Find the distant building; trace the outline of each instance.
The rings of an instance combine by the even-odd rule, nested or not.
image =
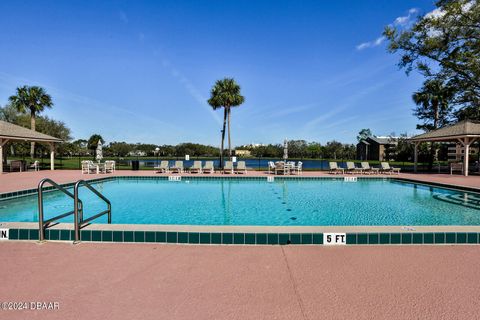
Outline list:
[[[143,151],[135,150],[136,151],[131,151],[127,154],[130,156],[140,156],[142,157],[147,155],[147,153]]]
[[[465,151],[463,146],[459,143],[450,143],[452,144],[448,144],[448,151],[447,155],[448,157],[448,161],[455,162],[459,162],[463,161]],[[469,148],[470,156],[477,155],[478,155],[479,151],[479,147],[472,146]]]
[[[391,155],[389,151],[397,146],[398,142],[398,138],[394,137],[375,137],[371,136],[361,140],[356,146],[357,152],[357,159],[360,160],[387,161]]]
[[[235,155],[241,157],[247,157],[251,156],[251,151],[249,150],[242,149],[238,149],[236,150],[235,151]]]

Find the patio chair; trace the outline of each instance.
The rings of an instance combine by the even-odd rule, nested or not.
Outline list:
[[[154,170],[157,172],[164,173],[168,173],[169,171],[169,162],[166,160],[162,160],[159,166],[154,167]]]
[[[238,161],[237,164],[237,166],[235,170],[235,173],[247,173],[247,170],[245,161]]]
[[[275,163],[272,161],[268,161],[268,173],[274,173],[275,169]]]
[[[28,168],[29,169],[33,169],[35,171],[39,171],[40,164],[38,160],[35,161],[31,164],[30,165]]]
[[[190,169],[190,173],[202,173],[202,162],[200,161],[194,161],[193,165]]]
[[[347,173],[352,173],[350,174],[357,173],[362,173],[362,169],[355,166],[354,162],[346,162],[347,169]]]
[[[170,171],[173,173],[182,173],[184,172],[183,161],[178,160],[176,161],[174,166],[170,168]]]
[[[225,164],[223,170],[224,173],[234,173],[234,171],[233,162],[231,161],[225,161]]]
[[[115,161],[111,160],[107,160],[106,162],[105,160],[105,173],[113,173],[115,170]]]
[[[303,164],[300,160],[297,164],[297,165],[294,164],[292,168],[291,166],[291,170],[290,172],[291,174],[295,174],[300,175],[302,172],[302,168]]]
[[[213,161],[206,161],[204,166],[202,170],[202,173],[214,173],[214,165]]]
[[[290,170],[290,168],[288,164],[282,161],[280,161],[275,163],[275,167],[274,171],[276,175],[281,173],[282,174],[284,175],[289,174]]]
[[[456,171],[461,172],[462,176],[464,171],[464,167],[463,163],[459,162],[453,162],[451,163],[450,164],[450,175],[452,175],[454,171]]]
[[[329,173],[333,174],[337,174],[339,173],[344,174],[344,169],[339,167],[338,166],[337,162],[329,162]]]
[[[399,174],[400,172],[400,168],[398,168],[390,167],[389,163],[387,162],[381,162],[381,173],[386,173],[391,174],[395,173]]]
[[[81,166],[82,174],[85,174],[96,173],[97,171],[96,165],[90,160],[85,160],[81,162]]]

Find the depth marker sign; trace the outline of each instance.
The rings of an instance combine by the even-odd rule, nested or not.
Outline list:
[[[324,233],[323,236],[323,244],[326,245],[346,245],[346,233]]]
[[[9,229],[0,229],[0,240],[8,240],[9,238]]]

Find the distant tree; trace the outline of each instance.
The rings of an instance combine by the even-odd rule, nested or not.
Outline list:
[[[9,104],[8,104],[3,107],[0,107],[0,120],[6,121],[7,122],[16,124],[17,119],[19,115],[19,113],[16,108]]]
[[[399,66],[406,69],[407,74],[416,69],[428,79],[433,78],[440,79],[453,90],[454,102],[460,109],[456,115],[460,118],[471,118],[480,119],[480,13],[480,1],[464,0],[440,0],[436,2],[437,9],[419,18],[411,28],[405,29],[396,28],[391,26],[386,27],[384,34],[390,42],[388,48],[391,53],[401,52]]]
[[[373,135],[370,129],[361,129],[358,134],[357,137],[357,141],[359,142],[366,139],[367,138],[373,136]]]
[[[344,146],[339,142],[334,140],[326,143],[324,150],[325,152],[325,158],[334,159],[341,158],[343,155],[343,148]]]
[[[102,135],[97,134],[93,134],[88,140],[87,144],[88,146],[88,148],[91,152],[91,156],[92,154],[95,159],[95,151],[98,145],[98,143],[99,139],[103,143],[105,142],[101,136]]]
[[[116,156],[123,157],[127,156],[130,152],[134,150],[134,148],[131,144],[124,142],[111,142],[108,147],[108,151],[113,155]]]
[[[16,89],[16,95],[10,96],[9,99],[10,104],[18,111],[22,113],[30,112],[30,128],[35,131],[36,129],[36,116],[40,113],[46,108],[51,108],[53,104],[51,96],[47,94],[43,88],[36,86],[24,86]],[[35,142],[31,142],[31,148],[30,153],[32,160],[35,152]]]
[[[211,107],[215,110],[219,108],[224,108],[224,114],[220,153],[222,158],[223,157],[225,130],[227,120],[228,118],[228,143],[229,155],[232,155],[231,143],[230,126],[230,120],[231,108],[241,105],[245,99],[240,93],[240,87],[233,78],[226,78],[217,81],[211,90],[211,96],[208,102]],[[220,162],[223,164],[223,161]]]
[[[320,158],[322,155],[322,147],[320,143],[316,142],[312,142],[308,144],[307,149],[306,151],[309,157],[314,158]]]

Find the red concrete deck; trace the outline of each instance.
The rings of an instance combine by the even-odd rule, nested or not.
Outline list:
[[[80,179],[92,179],[100,177],[117,176],[159,176],[167,174],[159,174],[152,171],[141,171],[119,170],[112,174],[81,174],[81,170],[55,170],[57,171],[20,172],[0,174],[0,193],[9,192],[26,189],[36,188],[40,180],[47,177],[59,183],[63,183],[74,182]],[[380,175],[384,176],[402,177],[423,182],[433,182],[446,184],[456,186],[462,186],[480,189],[480,175],[466,177],[458,175],[440,174],[402,174],[398,175]],[[311,176],[335,176],[325,172],[313,171],[306,171],[301,174],[306,177]],[[267,176],[267,172],[255,171],[250,171],[246,174],[235,174],[235,176]],[[224,174],[215,173],[207,176],[230,176],[233,174]],[[200,174],[189,174],[187,173],[182,176],[197,176]]]
[[[59,310],[28,311],[0,310],[0,319],[389,319],[476,319],[480,313],[478,294],[480,290],[480,246],[368,246],[348,247],[289,246],[202,246],[138,244],[83,244],[49,243],[41,245],[33,243],[6,242],[0,244],[2,267],[0,282],[0,302],[59,302]]]

